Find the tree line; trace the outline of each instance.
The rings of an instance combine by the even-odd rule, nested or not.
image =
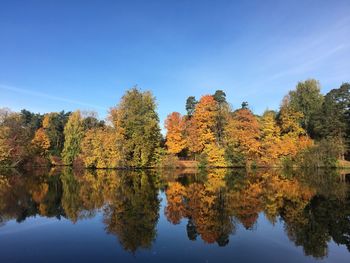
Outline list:
[[[226,95],[224,91],[218,90],[212,95],[203,95],[198,102],[194,96],[187,97],[186,106],[187,114],[183,116],[177,112],[170,113],[165,122],[167,133],[165,143],[168,153],[187,158],[197,158],[203,166],[266,166],[286,164],[293,162],[303,166],[335,166],[338,160],[349,159],[350,133],[350,83],[343,83],[339,89],[333,89],[325,95],[321,95],[319,82],[311,79],[303,82],[299,82],[294,90],[290,91],[283,99],[278,111],[267,110],[260,116],[256,115],[250,110],[247,102],[243,102],[241,108],[233,110],[226,100]]]
[[[25,110],[13,112],[8,109],[0,109],[0,166],[41,165],[74,165],[92,168],[106,168],[176,166],[179,159],[197,160],[200,166],[220,167],[247,166],[277,166],[298,163],[299,166],[336,166],[339,160],[350,159],[350,84],[346,83],[322,96],[320,86],[318,81],[311,79],[297,84],[296,88],[288,93],[282,100],[279,111],[267,110],[260,116],[251,111],[247,102],[243,102],[240,109],[233,109],[227,100],[225,92],[219,89],[213,95],[204,95],[198,100],[193,96],[188,97],[185,107],[187,112],[184,116],[177,112],[170,113],[165,120],[165,127],[167,131],[165,138],[161,134],[155,99],[151,92],[132,88],[125,93],[117,106],[111,108],[105,121],[100,120],[92,113],[79,111],[71,112],[53,112],[45,114],[38,114]]]

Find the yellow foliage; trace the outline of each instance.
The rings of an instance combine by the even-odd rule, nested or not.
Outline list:
[[[211,143],[206,145],[205,144],[204,153],[206,154],[207,162],[209,167],[226,167],[227,165],[227,163],[224,156],[225,152],[225,150],[224,149],[219,147],[216,143]]]
[[[252,113],[249,109],[244,108],[235,112],[233,116],[229,120],[226,130],[226,144],[239,151],[245,155],[247,161],[257,160],[261,154],[260,131],[259,123],[256,117]]]
[[[112,130],[100,128],[98,129],[93,129],[88,131],[85,136],[82,142],[81,147],[81,156],[86,167],[105,168],[114,168],[118,167],[120,159],[120,154],[117,149],[117,145],[118,143],[116,134]]]
[[[39,153],[39,154],[43,156],[47,154],[49,150],[50,146],[50,142],[49,138],[46,134],[44,129],[43,128],[39,128],[35,133],[32,143],[35,148]]]

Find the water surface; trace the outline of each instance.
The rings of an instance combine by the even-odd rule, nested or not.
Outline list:
[[[320,171],[285,173],[273,170],[260,170],[249,172],[242,170],[182,171],[128,171],[102,170],[95,171],[63,169],[50,171],[36,170],[30,172],[0,171],[0,262],[7,262],[338,262],[350,262],[350,221],[349,176],[333,171]]]

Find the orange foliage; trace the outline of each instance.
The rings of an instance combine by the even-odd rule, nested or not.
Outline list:
[[[202,146],[201,146],[198,134],[198,129],[196,120],[193,118],[189,119],[187,119],[185,124],[186,124],[185,128],[186,142],[188,148],[190,152],[195,153],[197,153],[203,150]]]
[[[167,203],[167,205],[165,209],[165,214],[167,218],[171,223],[176,224],[180,223],[180,221],[185,214],[185,208],[183,203],[183,199],[185,195],[185,188],[180,183],[174,182],[173,183],[169,183],[168,188],[166,191]]]
[[[49,138],[46,134],[44,129],[43,128],[39,128],[35,133],[32,143],[36,149],[42,156],[47,154],[50,147],[50,142]]]
[[[196,106],[195,111],[191,123],[194,126],[193,129],[190,129],[190,138],[193,138],[194,136],[198,137],[198,140],[192,140],[191,143],[197,143],[197,145],[192,145],[191,148],[194,149],[198,149],[201,151],[205,148],[206,144],[215,143],[215,135],[214,131],[216,123],[216,119],[218,112],[218,104],[215,100],[212,95],[206,95],[202,96],[199,102]]]
[[[186,141],[184,137],[184,133],[185,125],[184,119],[181,115],[181,114],[177,112],[173,112],[167,116],[167,118],[165,121],[165,128],[167,129],[166,140],[166,145],[169,153],[174,154],[176,154],[182,151],[186,146]]]

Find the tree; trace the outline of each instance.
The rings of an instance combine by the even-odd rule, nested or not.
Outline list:
[[[70,114],[70,112],[65,113],[64,111],[58,112],[60,113],[54,112],[46,114],[45,113],[42,123],[42,128],[44,128],[45,132],[49,138],[50,142],[50,153],[51,155],[60,156],[61,153],[63,149],[64,143],[64,128]]]
[[[125,166],[140,167],[152,166],[153,164],[154,153],[159,146],[161,138],[158,115],[156,111],[156,106],[155,99],[150,91],[142,92],[136,88],[130,90],[123,96],[119,105],[111,110],[110,115],[111,119],[120,142],[118,145],[118,149],[122,154],[122,159]]]
[[[215,101],[218,103],[218,112],[216,118],[216,123],[215,132],[217,143],[221,146],[223,146],[223,140],[225,127],[227,123],[231,109],[230,109],[229,105],[226,100],[226,96],[225,92],[221,90],[217,90],[213,96]]]
[[[244,101],[243,103],[242,101],[241,108],[244,109],[248,109],[249,107],[248,102]]]
[[[200,140],[198,136],[198,121],[193,118],[187,118],[185,122],[185,133],[186,145],[190,153],[199,153],[203,148],[200,142]]]
[[[20,114],[12,112],[8,109],[0,109],[0,165],[7,166],[16,166],[23,162],[28,156],[28,146],[30,143],[30,137],[28,137],[28,133],[26,127],[22,126],[21,118]]]
[[[71,165],[74,161],[80,152],[81,146],[81,142],[84,136],[84,131],[83,120],[80,111],[76,111],[71,114],[66,125],[64,129],[64,137],[65,135],[64,147],[62,153],[63,160],[66,165]]]
[[[195,110],[196,104],[198,103],[195,98],[194,96],[191,96],[187,98],[186,103],[186,108],[187,114],[190,118],[192,116]]]
[[[225,140],[226,148],[231,151],[242,153],[247,163],[257,160],[261,154],[260,135],[260,128],[259,123],[257,119],[252,113],[249,109],[242,108],[234,112],[228,123],[225,135]]]
[[[281,134],[284,135],[288,134],[288,135],[293,137],[295,138],[301,135],[305,135],[305,131],[302,127],[301,125],[301,121],[303,117],[303,113],[300,112],[295,110],[290,104],[290,99],[287,95],[283,100],[282,103],[278,117],[280,128],[281,126]]]
[[[296,111],[291,107],[289,98],[287,95],[283,100],[278,117],[278,121],[280,126],[281,132],[281,155],[284,156],[294,157],[297,153],[312,145],[312,140],[307,136],[306,131],[302,128],[301,124],[301,120],[303,117],[303,113]]]
[[[290,101],[290,105],[292,109],[303,114],[303,118],[300,119],[301,125],[307,132],[312,138],[316,135],[314,130],[316,114],[318,113],[322,105],[323,101],[323,97],[320,91],[320,86],[319,82],[313,79],[309,79],[304,82],[299,82],[295,90],[289,92]]]
[[[183,117],[182,117],[180,113],[176,112],[173,112],[167,116],[167,118],[165,121],[165,128],[167,129],[166,140],[166,145],[168,149],[168,152],[172,154],[177,154],[181,152],[186,146],[186,141],[184,137],[185,122]]]
[[[192,118],[188,120],[187,128],[186,131],[187,137],[186,137],[189,150],[195,153],[201,153],[201,163],[204,164],[204,163],[210,166],[225,166],[226,164],[224,156],[224,151],[222,147],[219,143],[217,134],[218,130],[218,115],[220,111],[218,102],[210,95],[203,95],[197,105]]]
[[[38,114],[35,114],[27,110],[23,109],[22,109],[20,113],[21,119],[23,126],[27,128],[28,132],[28,136],[32,138],[37,130],[41,127],[41,124],[43,119],[43,115],[36,113]]]
[[[32,143],[35,149],[36,153],[37,153],[42,156],[47,156],[50,146],[50,141],[43,128],[39,128],[35,133]]]
[[[101,128],[105,126],[105,122],[103,120],[99,120],[94,116],[93,115],[91,116],[84,117],[83,122],[84,130],[89,130],[95,128]]]
[[[216,120],[218,112],[218,103],[215,101],[213,96],[209,95],[204,95],[206,96],[202,96],[199,102],[196,106],[195,111],[193,117],[197,127],[197,136],[198,136],[201,149],[204,149],[205,145],[215,142],[215,132]]]
[[[216,90],[216,91],[213,96],[215,101],[216,101],[220,104],[218,105],[222,104],[226,104],[227,103],[226,99],[226,95],[224,91],[220,90]]]
[[[280,129],[277,123],[276,118],[276,113],[273,111],[265,111],[260,121],[261,125],[261,145],[263,153],[261,157],[263,162],[269,164],[275,164],[278,160],[280,156],[281,138]]]
[[[341,158],[343,158],[347,151],[349,156],[350,142],[350,83],[343,83],[339,89],[333,89],[325,95],[325,98],[322,107],[318,115],[316,123],[316,130],[319,136],[319,138],[323,138],[327,139],[332,138],[336,139],[343,149],[342,151]]]
[[[121,156],[121,152],[118,151],[118,139],[114,130],[108,127],[103,128],[90,129],[86,132],[85,136],[82,141],[81,146],[81,152],[80,156],[83,161],[85,166],[91,168],[116,168],[120,167]]]
[[[227,165],[227,163],[225,159],[225,152],[224,148],[219,147],[216,143],[211,143],[207,145],[206,146],[203,152],[205,156],[206,160],[205,159],[207,166],[212,167],[226,167]]]

